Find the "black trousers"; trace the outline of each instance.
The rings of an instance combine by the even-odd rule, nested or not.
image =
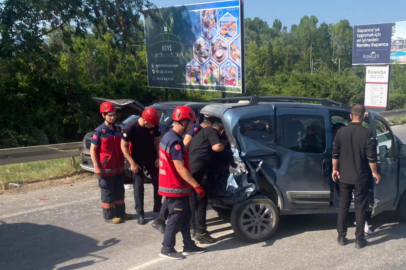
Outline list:
[[[103,213],[103,217],[106,219],[111,219],[115,217],[123,217],[125,213],[125,207],[124,198],[125,198],[124,181],[125,177],[123,173],[117,175],[104,177],[100,176],[98,178],[99,182],[99,186],[101,190],[101,198]]]
[[[166,220],[167,219],[169,214],[167,201],[165,198],[162,204],[161,208],[158,215],[155,220],[155,223],[160,223],[165,224]]]
[[[187,196],[185,197],[166,197],[165,201],[168,207],[169,214],[164,236],[162,251],[166,253],[175,252],[174,248],[176,244],[176,234],[181,231],[182,234],[184,246],[189,246],[194,244],[194,242],[191,238],[190,231],[190,214],[189,197]]]
[[[144,182],[142,176],[142,170],[137,174],[132,173],[133,179],[134,198],[135,204],[135,209],[138,214],[143,215],[144,213]],[[156,165],[151,162],[153,164],[147,164],[137,163],[142,167],[144,166],[150,174],[154,191],[154,201],[153,212],[159,212],[161,208],[162,202],[162,197],[158,193],[158,177],[159,169],[154,166]]]
[[[352,196],[353,191],[354,193],[354,197],[356,224],[356,230],[355,235],[357,239],[365,239],[364,228],[366,220],[366,212],[368,189],[368,183],[358,184],[348,184],[339,182],[340,191],[339,194],[340,198],[340,202],[339,209],[337,226],[338,236],[346,236],[347,232],[347,226],[346,222],[351,202]]]
[[[194,189],[190,197],[191,219],[191,228],[197,230],[197,232],[201,233],[207,229],[206,218],[207,209],[208,203],[208,196],[202,197],[201,199]],[[207,193],[209,189],[208,172],[206,167],[202,167],[201,169],[196,171],[192,173],[193,178],[204,188]]]

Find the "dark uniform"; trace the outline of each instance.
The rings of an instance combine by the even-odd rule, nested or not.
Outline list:
[[[200,124],[196,123],[194,124],[193,124],[191,128],[188,132],[187,135],[189,135],[193,138],[201,129],[202,131],[202,126]]]
[[[172,130],[169,130],[163,137],[160,144],[160,150],[159,189],[159,194],[165,197],[169,213],[168,220],[164,236],[162,252],[165,253],[172,253],[177,251],[174,248],[176,241],[176,234],[180,231],[182,234],[185,247],[193,246],[195,242],[191,239],[190,230],[190,214],[189,195],[191,194],[192,188],[178,173],[174,165],[173,160],[184,160],[185,167],[189,170],[189,160],[187,148],[184,146],[182,137]]]
[[[221,141],[217,130],[211,127],[205,127],[192,139],[189,152],[190,156],[190,161],[191,173],[193,177],[206,191],[210,191],[210,183],[212,170],[209,169],[213,166],[214,167],[217,165],[212,163],[216,154],[211,147],[222,142]],[[192,212],[191,227],[199,233],[203,233],[207,229],[206,220],[206,216],[208,201],[208,196],[200,198],[194,190],[190,197],[190,204]]]
[[[156,228],[158,225],[159,223],[163,228],[165,225],[165,221],[167,218],[168,214],[168,210],[166,202],[166,200],[164,200],[161,209],[154,222],[152,225],[152,226]],[[195,124],[194,123],[189,131],[188,131],[187,135],[189,135],[193,138],[202,128],[200,124],[196,123]],[[193,215],[192,213],[192,217],[193,219]]]
[[[108,220],[112,219],[115,217],[124,217],[125,213],[125,207],[124,198],[125,194],[124,187],[124,175],[123,171],[124,165],[124,158],[120,146],[122,135],[121,129],[119,126],[113,125],[113,130],[109,129],[105,123],[96,128],[92,137],[92,144],[98,146],[97,151],[98,159],[100,163],[102,175],[98,177],[99,182],[99,186],[101,189],[101,198],[104,218]]]
[[[371,180],[371,173],[369,163],[376,163],[377,159],[376,144],[374,136],[370,130],[362,126],[362,123],[349,123],[347,127],[339,129],[335,138],[333,148],[333,159],[338,159],[340,176],[339,184],[340,190],[340,203],[337,227],[339,236],[346,236],[347,230],[346,220],[350,206],[352,197],[354,191],[356,220],[356,239],[365,239],[364,230],[364,226],[366,219],[366,212],[368,188]]]
[[[144,166],[150,175],[154,189],[154,203],[153,212],[159,212],[161,205],[161,201],[162,197],[158,194],[158,168],[154,165],[157,158],[155,143],[155,138],[161,135],[158,125],[151,129],[139,126],[138,118],[128,124],[124,129],[123,140],[130,143],[130,152],[133,159],[142,169]],[[135,207],[136,211],[139,215],[144,215],[144,184],[142,178],[142,173],[140,169],[138,174],[133,174]]]

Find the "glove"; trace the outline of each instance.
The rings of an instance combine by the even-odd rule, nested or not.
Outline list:
[[[198,186],[194,188],[197,193],[201,199],[202,198],[205,197],[206,193],[203,187],[199,185],[200,186]]]

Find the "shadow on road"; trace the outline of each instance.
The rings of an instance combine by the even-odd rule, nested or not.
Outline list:
[[[63,270],[78,269],[95,264],[107,260],[108,258],[97,256],[90,254],[100,250],[108,248],[118,243],[119,240],[112,238],[100,244],[96,240],[81,234],[58,227],[50,225],[41,225],[30,223],[24,223],[8,224],[0,222],[0,252],[1,256],[0,265],[0,269],[4,270],[9,269],[17,270],[20,269],[55,269],[56,265],[78,258],[91,256],[95,260],[89,260],[58,268]]]
[[[267,241],[265,241],[263,247],[272,246],[275,242],[284,238],[290,237],[311,231],[333,230],[331,241],[335,245],[336,237],[336,232],[337,214],[325,214],[321,215],[307,215],[285,216],[281,216],[278,228],[275,234]],[[389,212],[380,215],[374,218],[370,219],[369,224],[371,228],[375,233],[366,237],[370,245],[378,245],[388,241],[399,239],[406,238],[406,224],[399,223],[395,213]],[[218,243],[209,246],[209,251],[216,251],[232,249],[252,245],[252,243],[247,243],[236,237],[235,233],[231,232],[218,238]],[[231,230],[231,226],[223,227],[219,229],[210,229],[210,225],[217,225],[229,223],[229,217],[217,217],[208,220],[208,228],[209,232],[214,233]],[[347,223],[349,228],[355,227],[354,223],[355,219],[355,213],[350,213]],[[355,242],[355,236],[348,233],[349,243]]]

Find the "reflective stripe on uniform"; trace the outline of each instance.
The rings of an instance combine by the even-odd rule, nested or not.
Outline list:
[[[160,158],[161,158],[166,161],[167,161],[167,159],[165,155],[161,152],[158,154],[160,154]]]
[[[159,172],[159,174],[166,175],[167,174],[166,170],[160,169]]]
[[[160,159],[159,161],[159,166],[162,167],[163,165],[163,163]]]
[[[167,188],[163,187],[159,187],[159,191],[166,193],[172,193],[176,194],[185,193],[189,193],[191,191],[191,187],[184,189]]]
[[[106,203],[102,202],[101,205],[102,203],[102,208],[107,209],[111,209],[115,207],[115,203]]]
[[[116,173],[117,172],[117,168],[115,169],[104,169],[103,168],[102,173]]]

